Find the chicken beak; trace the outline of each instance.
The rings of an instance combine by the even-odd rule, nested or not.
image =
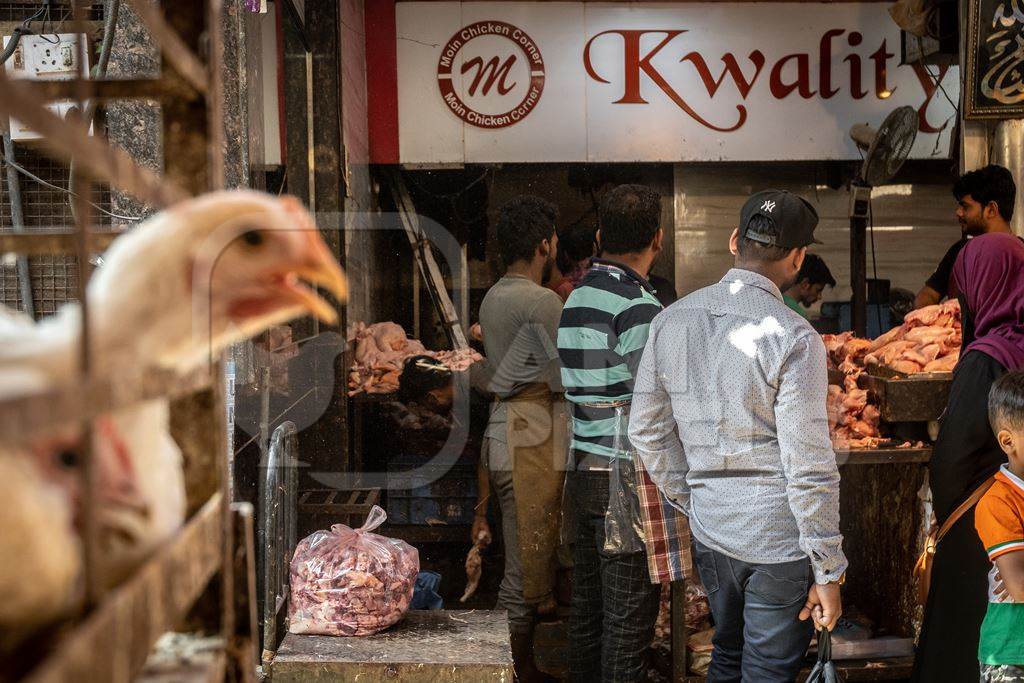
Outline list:
[[[345,304],[347,300],[348,289],[346,276],[340,266],[332,258],[321,268],[306,268],[296,271],[297,275],[304,280],[326,290],[334,296],[339,303]]]
[[[324,289],[331,293],[341,305],[347,301],[348,288],[346,275],[322,242],[314,258],[306,265],[292,271],[294,277],[290,279],[288,290],[295,300],[323,323],[330,325],[336,324],[339,318],[337,310],[314,291],[298,282],[299,279]]]

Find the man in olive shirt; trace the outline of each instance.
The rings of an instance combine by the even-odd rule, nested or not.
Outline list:
[[[1016,194],[1016,188],[1012,175],[1008,169],[997,165],[991,165],[966,173],[954,184],[953,193],[957,201],[956,214],[963,236],[949,248],[935,271],[917,295],[914,304],[915,309],[938,303],[945,298],[956,298],[957,294],[952,279],[953,267],[960,252],[970,237],[993,232],[1012,233],[1009,223],[1013,216]]]
[[[553,595],[562,485],[565,471],[567,418],[565,414],[556,341],[563,301],[555,292],[542,286],[554,265],[557,249],[555,226],[558,210],[550,203],[534,196],[520,196],[506,202],[497,212],[497,241],[507,272],[485,294],[479,314],[489,378],[487,389],[495,398],[486,434],[486,456],[481,459],[479,476],[481,499],[472,531],[474,541],[489,530],[486,519],[486,498],[492,489],[500,505],[505,546],[505,569],[497,602],[507,611],[517,679],[526,683],[548,680],[535,666],[532,641],[536,614],[555,610]]]

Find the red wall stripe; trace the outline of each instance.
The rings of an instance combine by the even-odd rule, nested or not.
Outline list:
[[[365,0],[365,18],[368,106],[368,131],[371,163],[390,164],[399,163],[399,135],[397,79],[397,42],[395,0]]]
[[[277,79],[278,128],[281,164],[285,166],[287,158],[287,141],[285,107],[284,66],[284,38],[282,8],[281,2],[274,2],[275,14]]]

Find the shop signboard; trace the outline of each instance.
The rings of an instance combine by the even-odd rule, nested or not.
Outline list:
[[[1024,12],[1017,3],[1007,3],[1001,0],[976,0],[969,3],[969,15],[966,52],[967,64],[965,94],[966,118],[1024,118]]]
[[[860,154],[847,133],[854,123],[878,123],[897,106],[911,105],[919,112],[920,132],[911,156],[918,159],[947,156],[959,93],[958,68],[899,64],[900,35],[882,3],[737,3],[397,2],[392,24],[384,33],[394,41],[393,72],[370,63],[371,142],[374,161],[411,164],[525,162],[729,161],[859,159]],[[373,113],[398,108],[397,126],[374,126]],[[368,43],[380,27],[368,25]]]

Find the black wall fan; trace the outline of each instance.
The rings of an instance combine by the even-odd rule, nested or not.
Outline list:
[[[856,179],[851,182],[850,227],[850,244],[852,299],[852,321],[855,334],[861,337],[866,336],[867,301],[866,282],[867,261],[866,236],[870,207],[872,188],[887,182],[897,173],[909,155],[918,131],[918,115],[912,106],[903,106],[889,113],[877,131],[867,125],[857,124],[851,128],[850,135],[859,148],[865,152],[864,161]]]

